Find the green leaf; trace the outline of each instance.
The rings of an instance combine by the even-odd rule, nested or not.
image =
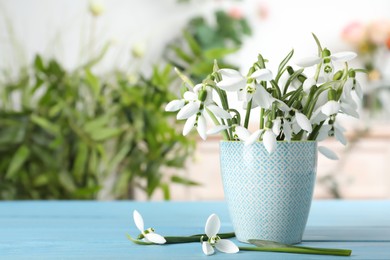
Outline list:
[[[117,136],[122,133],[123,130],[122,129],[114,128],[101,128],[99,129],[95,129],[91,132],[90,133],[91,138],[96,141],[103,141],[114,137]]]
[[[26,145],[21,145],[23,146],[20,146],[13,156],[7,171],[5,178],[10,179],[19,171],[28,158],[30,154],[30,151]]]
[[[83,127],[83,130],[88,133],[92,133],[94,131],[98,128],[100,128],[108,124],[109,122],[110,117],[107,115],[103,115],[85,123]]]
[[[275,80],[277,84],[279,80],[285,67],[292,57],[294,53],[294,49],[292,49],[282,61],[279,66],[278,68],[278,72],[276,77]]]
[[[227,55],[237,52],[238,48],[215,48],[211,49],[204,51],[204,55],[207,59],[212,60],[217,59],[221,59],[225,57]]]
[[[256,248],[252,247],[239,247],[240,249],[246,251],[259,251],[280,252],[289,253],[306,254],[327,255],[346,256],[350,256],[352,251],[348,249],[340,249],[320,248],[308,247],[289,245],[276,242],[272,241],[255,239],[250,239],[247,241],[256,246]]]
[[[183,35],[187,43],[191,50],[194,54],[196,56],[201,56],[202,52],[202,50],[200,46],[196,41],[194,37],[187,31],[185,30],[183,33]]]
[[[163,193],[164,200],[170,200],[170,191],[169,187],[167,183],[162,183],[161,182],[160,187]]]
[[[171,180],[172,182],[182,184],[188,186],[198,186],[202,184],[199,183],[185,178],[175,175],[171,177]]]
[[[187,63],[191,63],[192,62],[194,58],[189,55],[183,50],[179,47],[175,46],[173,46],[171,47],[173,51],[174,51],[177,56]]]
[[[30,120],[34,123],[42,128],[48,132],[54,135],[59,135],[60,131],[60,129],[59,125],[54,124],[50,122],[45,118],[44,118],[34,114],[30,116]]]
[[[36,55],[34,61],[34,66],[37,71],[43,72],[45,71],[45,67],[42,59],[40,55]]]
[[[85,71],[85,78],[88,85],[91,89],[95,97],[97,97],[100,91],[100,82],[99,78],[98,78],[93,74],[89,68],[86,68]]]

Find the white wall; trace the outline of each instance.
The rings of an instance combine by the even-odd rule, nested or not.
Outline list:
[[[107,0],[102,2],[105,6],[105,11],[102,16],[97,19],[93,30],[95,46],[100,46],[105,42],[115,39],[116,46],[106,59],[105,70],[116,66],[127,68],[129,60],[129,47],[137,43],[145,43],[147,50],[147,62],[156,60],[157,55],[161,50],[163,44],[178,33],[188,17],[200,13],[211,13],[212,7],[221,6],[228,8],[235,6],[241,6],[245,13],[250,19],[255,31],[254,37],[248,39],[242,51],[233,57],[245,67],[252,63],[258,52],[262,52],[264,56],[272,59],[270,65],[274,67],[289,50],[294,47],[296,51],[296,57],[302,57],[315,52],[315,46],[310,33],[315,32],[324,44],[335,50],[340,50],[348,48],[340,39],[340,29],[349,22],[356,20],[367,21],[377,18],[390,18],[390,1],[384,0],[359,1],[351,0],[334,0],[322,1],[300,0],[291,1],[279,0],[209,1],[192,0],[190,4],[184,4],[178,5],[175,0]],[[26,60],[30,60],[36,52],[44,53],[57,56],[70,68],[74,67],[83,58],[87,57],[91,51],[89,47],[91,30],[94,22],[88,12],[88,0],[0,0],[0,16],[9,18],[15,31],[15,35],[22,41],[22,48],[26,53]],[[6,33],[4,19],[0,20],[0,66],[15,62],[15,58],[11,55],[10,36]],[[268,11],[268,17],[264,19],[259,18],[259,8]],[[148,67],[148,63],[142,66]]]

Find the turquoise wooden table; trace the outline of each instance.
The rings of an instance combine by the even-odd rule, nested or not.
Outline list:
[[[206,219],[212,213],[216,213],[221,218],[221,232],[231,232],[232,228],[228,214],[227,207],[224,202],[85,202],[78,201],[66,202],[51,201],[46,202],[0,202],[0,259],[207,259],[390,259],[390,201],[314,201],[302,245],[316,247],[345,248],[353,250],[351,257],[339,257],[244,251],[231,255],[220,253],[210,256],[203,255],[200,243],[142,246],[133,244],[126,239],[126,233],[136,236],[138,232],[132,220],[132,213],[135,208],[143,215],[146,228],[154,227],[157,233],[164,235],[191,235],[203,232]]]

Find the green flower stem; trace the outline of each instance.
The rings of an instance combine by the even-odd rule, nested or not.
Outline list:
[[[319,125],[316,125],[311,133],[309,134],[308,139],[309,140],[315,140],[317,138],[319,131],[325,122],[326,121],[322,121]]]
[[[240,247],[238,248],[242,251],[253,251],[274,252],[291,253],[302,254],[306,254],[325,255],[346,256],[350,256],[352,251],[347,249],[332,249],[316,248],[304,247],[296,246],[292,246],[290,247]]]
[[[246,128],[248,128],[250,115],[252,106],[252,99],[248,102],[247,106],[245,119],[244,126]]]
[[[210,87],[214,89],[217,93],[221,102],[222,106],[222,107],[224,110],[229,111],[229,106],[226,92],[223,90],[217,87],[213,84],[209,84]],[[226,130],[223,132],[222,133],[225,140],[232,140],[233,138],[232,139],[233,135],[231,127],[230,129]],[[213,121],[216,125],[220,125],[218,121],[213,114],[209,111],[208,112],[211,117]],[[232,121],[233,120],[229,119],[227,121],[229,127],[232,126]]]
[[[185,243],[200,242],[201,238],[202,240],[203,241],[207,241],[207,235],[205,234],[196,234],[198,235],[188,236],[164,236],[165,240],[166,238],[166,243],[164,244],[171,244]],[[131,241],[136,244],[143,245],[154,245],[154,243],[145,242],[137,239],[132,238],[131,236],[127,234],[127,238]],[[226,239],[235,237],[235,233],[233,232],[229,232],[231,233],[221,233],[217,235],[222,239]]]
[[[215,125],[220,125],[220,123],[213,113],[206,107],[206,110],[212,120]],[[225,130],[221,132],[222,135],[224,140],[230,140],[229,133],[227,130]]]
[[[264,108],[261,108],[260,111],[260,116],[259,129],[263,129],[264,127],[264,118],[263,114],[264,116],[264,110],[265,112]]]

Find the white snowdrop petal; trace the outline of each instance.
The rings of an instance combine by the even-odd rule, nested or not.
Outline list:
[[[285,136],[285,138],[289,143],[291,140],[292,134],[292,130],[290,124],[287,120],[284,120],[283,125],[283,132]]]
[[[217,117],[225,119],[230,119],[233,117],[228,112],[216,105],[210,105],[206,107]]]
[[[310,67],[319,63],[322,59],[320,57],[312,56],[313,57],[309,57],[303,58],[295,62],[296,65],[300,67]]]
[[[207,135],[206,133],[207,129],[206,120],[204,116],[202,115],[201,114],[198,118],[197,125],[196,130],[197,128],[198,133],[203,140],[205,140],[207,139]]]
[[[180,109],[185,105],[185,101],[183,100],[173,100],[167,104],[165,108],[165,111],[172,112],[176,111]]]
[[[217,86],[222,89],[226,91],[237,91],[245,87],[246,83],[246,79],[244,78],[224,78],[223,80],[217,83]]]
[[[256,142],[259,138],[263,130],[257,130],[246,139],[245,144],[247,146],[252,144]]]
[[[335,114],[337,114],[340,109],[340,103],[336,102],[338,101],[331,100],[326,103],[326,104],[322,106],[321,111],[324,114],[328,116]]]
[[[309,133],[312,131],[312,126],[309,119],[303,114],[298,112],[296,112],[295,117],[298,124],[301,128]]]
[[[329,131],[331,130],[332,126],[330,125],[323,125],[320,129],[316,138],[316,141],[322,141],[329,137]]]
[[[210,255],[214,254],[214,250],[212,246],[207,242],[202,242],[202,249],[204,254],[206,255]]]
[[[303,90],[307,93],[309,92],[312,86],[316,85],[317,82],[316,81],[313,77],[309,77],[311,78],[308,78],[304,81],[303,86]]]
[[[243,78],[243,77],[239,71],[232,69],[221,69],[217,72],[221,73],[222,76],[231,77],[236,77]]]
[[[226,239],[220,239],[215,246],[217,250],[218,250],[224,253],[235,253],[239,252],[239,248],[231,241]]]
[[[191,131],[194,126],[196,122],[196,115],[195,115],[191,116],[191,117],[187,119],[186,123],[184,125],[182,134],[184,135],[182,136],[185,136]]]
[[[339,159],[337,155],[332,151],[328,148],[323,146],[319,146],[318,149],[319,152],[329,159],[333,160],[337,160]]]
[[[254,101],[258,104],[261,108],[268,109],[273,105],[271,104],[275,101],[275,97],[274,99],[271,94],[266,91],[263,86],[260,85],[256,87],[256,90],[253,96]]]
[[[359,82],[357,81],[356,80],[355,87],[355,91],[360,100],[364,99],[363,98],[363,91],[361,86]]]
[[[337,128],[335,128],[334,131],[335,136],[336,140],[338,140],[341,144],[346,145],[347,143],[347,141],[343,133],[344,132],[342,132]]]
[[[346,130],[342,125],[338,123],[338,122],[337,120],[334,124],[334,126],[342,132],[345,132]]]
[[[263,137],[263,142],[265,147],[269,154],[273,153],[275,151],[276,147],[276,137],[272,131],[272,130],[269,129],[265,131]]]
[[[134,210],[133,213],[133,219],[136,226],[140,232],[144,232],[144,222],[142,217],[140,213],[136,210]]]
[[[286,112],[288,112],[292,109],[289,106],[282,101],[277,99],[273,99],[273,101],[276,101],[278,105],[278,107],[281,111]]]
[[[178,112],[177,117],[178,120],[186,119],[192,116],[198,112],[199,111],[200,103],[200,102],[191,102],[186,105]]]
[[[255,78],[253,79],[264,81],[268,81],[272,80],[273,74],[272,76],[272,72],[268,69],[261,69],[257,70],[249,76],[251,77],[249,78]]]
[[[198,95],[193,92],[189,91],[187,91],[183,94],[183,98],[188,101],[193,101],[198,99]]]
[[[240,126],[236,126],[235,129],[235,133],[238,137],[240,140],[245,141],[248,139],[251,134],[245,127]]]
[[[302,129],[296,121],[296,119],[292,125],[292,130],[294,134],[298,134],[301,130]]]
[[[211,214],[207,220],[206,222],[205,229],[205,233],[209,238],[215,236],[219,232],[220,226],[220,222],[219,217],[215,214]]]
[[[149,234],[145,234],[145,238],[151,242],[157,244],[164,244],[166,243],[166,239],[162,236],[158,234],[154,233],[147,233]]]
[[[280,134],[281,126],[281,120],[280,118],[276,118],[273,122],[272,130],[275,135],[278,136]]]
[[[345,52],[339,52],[331,55],[331,59],[336,62],[346,62],[351,60],[357,57],[357,54],[354,52],[349,51]]]
[[[229,128],[228,126],[224,125],[218,125],[208,130],[206,134],[209,135],[213,135],[221,132]]]
[[[341,103],[341,111],[346,114],[356,118],[359,118],[359,115],[357,111],[348,104],[346,103]]]

